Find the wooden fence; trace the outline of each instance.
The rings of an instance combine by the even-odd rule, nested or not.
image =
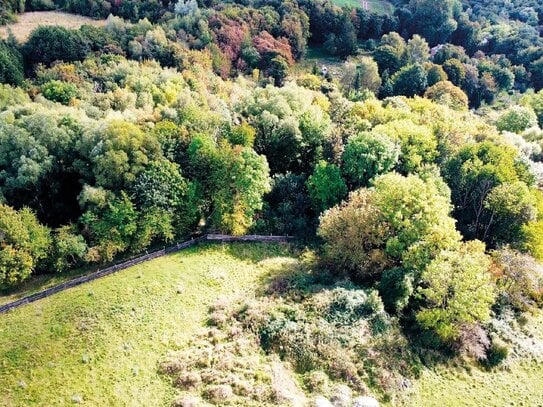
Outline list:
[[[207,234],[200,237],[196,238],[165,248],[118,263],[98,271],[81,276],[39,292],[0,306],[0,314],[5,313],[11,310],[47,297],[64,290],[81,285],[116,272],[153,259],[191,247],[205,241],[216,242],[287,242],[292,238],[285,236],[271,236],[255,235],[235,236],[216,234]]]

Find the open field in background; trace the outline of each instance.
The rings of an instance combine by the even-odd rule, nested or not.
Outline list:
[[[91,18],[73,14],[56,11],[45,11],[41,12],[28,12],[18,15],[18,22],[4,26],[0,26],[0,38],[7,38],[10,29],[18,41],[25,41],[34,29],[41,25],[59,25],[71,29],[76,29],[86,24],[88,25],[101,26],[105,24],[105,20],[95,20]]]
[[[333,3],[339,6],[363,8],[378,14],[393,14],[395,9],[392,3],[388,1],[384,0],[332,0]]]

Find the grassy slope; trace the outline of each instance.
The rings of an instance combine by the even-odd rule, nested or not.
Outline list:
[[[156,373],[157,364],[171,350],[179,349],[203,325],[208,305],[220,296],[237,297],[254,295],[262,276],[288,262],[284,257],[294,257],[287,246],[235,244],[203,246],[149,262],[97,281],[65,292],[0,317],[0,406],[46,405],[50,406],[70,404],[73,396],[82,396],[84,405],[139,406],[168,405],[176,393],[166,379]],[[534,363],[513,364],[509,371],[499,370],[491,374],[475,369],[470,373],[444,367],[426,371],[421,379],[414,384],[414,393],[401,404],[412,406],[489,406],[518,405],[535,405],[543,399],[543,365]],[[531,322],[539,337],[543,340],[543,320],[541,316]],[[272,262],[263,260],[280,257]]]
[[[256,264],[262,259],[278,256],[288,256],[288,248],[278,245],[238,245],[211,246],[196,248],[146,263],[80,287],[75,288],[0,317],[0,406],[45,405],[49,406],[70,404],[73,398],[83,397],[83,405],[139,405],[144,406],[168,404],[174,396],[172,387],[156,373],[157,364],[169,350],[180,348],[202,324],[209,304],[215,301],[219,295],[243,295],[244,290],[253,288],[267,267]],[[181,286],[183,294],[176,292]]]
[[[415,386],[415,393],[406,405],[418,405],[427,407],[488,406],[507,406],[511,405],[524,406],[543,406],[543,362],[529,361],[523,363],[512,362],[508,369],[500,369],[490,372],[474,369],[469,372],[452,369],[446,370],[443,366],[435,371],[425,371],[422,377]],[[540,312],[538,316],[531,317],[526,328],[532,333],[534,339],[543,341],[543,316]]]

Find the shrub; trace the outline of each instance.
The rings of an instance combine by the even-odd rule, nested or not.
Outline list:
[[[479,361],[485,361],[487,358],[487,353],[491,343],[486,332],[478,323],[474,325],[467,325],[461,328],[460,335],[456,344],[455,343],[456,350],[460,355],[472,358]]]
[[[24,71],[22,55],[17,48],[8,44],[1,40],[0,41],[0,83],[15,85],[21,85],[24,79]]]
[[[376,291],[354,290],[350,290],[343,288],[336,288],[330,292],[330,301],[325,316],[327,320],[335,325],[352,325],[357,323],[362,320],[367,320],[375,333],[381,332],[385,330],[388,322],[387,317],[384,311],[384,307],[381,299]]]
[[[440,104],[446,105],[455,110],[467,110],[469,101],[467,95],[460,88],[455,86],[450,81],[440,81],[435,84],[426,90],[424,97],[425,97]]]
[[[65,271],[80,263],[86,254],[87,246],[84,237],[77,233],[77,228],[72,225],[68,225],[57,229],[53,237],[53,243],[52,266],[55,271],[60,272]]]
[[[383,272],[379,286],[379,290],[385,306],[390,312],[401,312],[408,304],[414,289],[414,278],[413,274],[408,272],[401,268],[393,268]]]
[[[42,86],[42,92],[45,98],[52,101],[67,105],[78,95],[78,91],[76,87],[69,83],[54,80],[48,82]]]
[[[343,199],[347,192],[347,188],[343,179],[342,179],[340,170],[336,165],[327,163],[326,161],[320,161],[317,165],[312,175],[308,177],[307,188],[313,205],[317,212],[321,212],[337,204]]]
[[[502,306],[510,306],[514,309],[520,311],[526,311],[537,306],[543,302],[543,268],[531,257],[516,251],[508,247],[504,247],[491,253],[496,266],[494,272],[498,289],[498,304]]]
[[[503,131],[507,131],[520,134],[525,130],[537,125],[538,121],[537,117],[534,111],[531,107],[519,106],[512,106],[499,117],[496,123],[498,130]]]
[[[416,315],[417,320],[424,328],[432,330],[444,341],[454,341],[460,337],[462,326],[487,321],[490,317],[490,308],[493,304],[495,299],[495,290],[489,271],[490,262],[484,251],[484,245],[476,240],[464,244],[457,250],[444,251],[431,262],[421,276],[421,285],[417,291],[419,298],[423,301],[423,305]],[[476,291],[472,287],[477,287]]]
[[[28,40],[23,47],[23,52],[26,64],[30,67],[39,63],[50,65],[56,61],[76,61],[84,59],[90,51],[88,45],[84,40],[80,32],[73,30],[69,30],[60,26],[40,26],[32,32]]]
[[[39,266],[42,260],[46,259],[49,252],[51,242],[50,237],[50,231],[44,226],[40,225],[35,215],[27,208],[17,211],[6,205],[0,204],[0,288],[12,286],[26,280]]]
[[[389,172],[396,164],[398,160],[400,151],[399,146],[387,137],[379,134],[366,132],[350,137],[346,145],[342,157],[343,164],[342,170],[351,187],[356,188],[363,186],[368,186],[369,182],[376,176]]]
[[[509,348],[507,344],[501,340],[497,338],[493,338],[487,355],[486,361],[486,365],[490,367],[494,367],[504,362],[507,358],[509,354]]]
[[[325,250],[326,258],[333,263],[334,269],[341,273],[350,274],[359,279],[370,278],[378,274],[387,267],[384,243],[389,235],[390,229],[386,223],[381,222],[381,213],[379,209],[374,203],[374,191],[362,189],[350,194],[348,200],[321,215],[318,233],[325,241]]]

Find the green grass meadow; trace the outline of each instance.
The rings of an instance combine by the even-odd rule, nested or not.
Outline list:
[[[278,244],[209,244],[196,247],[131,268],[85,285],[74,288],[0,316],[0,406],[61,406],[77,404],[87,406],[155,406],[170,405],[177,393],[166,377],[157,374],[158,364],[172,351],[182,349],[190,338],[205,325],[208,307],[222,296],[233,300],[255,296],[270,275],[291,264],[296,255],[291,246]],[[443,367],[425,371],[401,404],[408,406],[543,406],[543,364],[532,362],[513,364],[507,369],[488,372],[475,368],[470,371]],[[539,338],[543,340],[543,318],[539,316],[530,322]],[[36,283],[28,289],[38,289]]]
[[[208,306],[221,295],[231,297],[250,295],[267,268],[258,263],[268,258],[290,256],[288,246],[281,245],[236,244],[202,246],[151,261],[79,287],[61,293],[0,316],[0,406],[61,406],[75,403],[91,406],[146,406],[169,405],[175,396],[173,388],[157,371],[158,362],[170,351],[178,349],[204,324]]]

